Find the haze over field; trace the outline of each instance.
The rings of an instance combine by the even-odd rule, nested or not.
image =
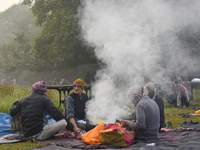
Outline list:
[[[194,1],[186,0],[184,1],[180,0],[176,1],[170,0],[108,0],[110,1],[104,0],[88,0],[86,1],[82,1],[82,5],[79,10],[80,24],[82,28],[82,33],[84,38],[87,43],[95,47],[95,54],[99,60],[106,64],[104,68],[98,71],[98,81],[93,86],[94,99],[88,104],[88,115],[94,119],[98,118],[103,119],[108,122],[114,122],[116,118],[120,118],[126,114],[129,106],[133,107],[130,103],[127,97],[127,92],[131,85],[143,85],[146,78],[157,83],[164,80],[165,76],[170,77],[171,75],[181,73],[181,75],[186,75],[190,72],[195,71],[199,69],[198,62],[200,61],[194,57],[192,59],[189,54],[190,49],[187,46],[180,42],[181,33],[188,30],[194,34],[200,26],[200,8],[199,10],[200,1]]]

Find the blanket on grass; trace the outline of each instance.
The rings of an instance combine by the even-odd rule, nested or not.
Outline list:
[[[109,145],[102,143],[103,144],[94,145],[90,145],[86,144],[83,140],[71,139],[65,139],[61,137],[63,136],[55,137],[42,142],[54,144],[53,145],[55,146],[51,146],[49,145],[44,147],[38,148],[36,148],[40,150],[44,150],[47,148],[51,149],[51,147],[55,147],[56,145],[56,149],[61,150],[64,148],[69,149],[127,149],[140,150],[153,149],[158,150],[163,149],[163,150],[188,149],[196,149],[200,148],[200,125],[197,125],[193,126],[188,126],[172,129],[166,131],[164,130],[160,132],[158,140],[154,141],[146,141],[136,140],[132,141],[132,142],[131,146],[127,147],[122,147],[113,145]],[[149,147],[145,146],[149,143],[157,143],[157,146],[151,147]]]
[[[186,149],[196,149],[200,148],[200,126],[198,123],[197,125],[191,126],[186,126],[165,131],[160,132],[158,140],[154,141],[147,141],[135,140],[133,141],[131,146],[127,147],[123,147],[112,145],[103,144],[94,145],[90,145],[86,144],[83,140],[78,140],[75,138],[71,138],[67,139],[63,138],[62,133],[51,138],[45,141],[38,141],[41,142],[52,144],[51,145],[35,148],[32,150],[43,150],[50,149],[54,150],[75,149],[132,149],[136,150],[137,149],[141,150],[152,149],[158,150],[161,149],[165,150]],[[145,146],[149,143],[157,143],[157,146],[151,147],[149,147]],[[7,136],[6,140],[10,140]],[[13,138],[14,140],[14,136],[12,136],[11,139]]]

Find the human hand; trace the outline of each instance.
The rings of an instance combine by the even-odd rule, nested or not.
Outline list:
[[[75,134],[79,134],[81,130],[81,129],[77,127],[73,127],[75,128],[73,129]]]
[[[123,126],[128,126],[128,125],[130,121],[128,120],[121,120],[121,123],[123,123]]]
[[[88,110],[86,109],[84,109],[84,113],[86,114]]]

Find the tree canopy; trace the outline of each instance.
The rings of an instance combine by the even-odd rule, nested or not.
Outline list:
[[[42,31],[39,36],[35,39],[35,43],[34,47],[35,51],[34,53],[36,57],[41,59],[47,62],[52,62],[55,68],[61,68],[65,67],[66,68],[73,67],[78,65],[96,63],[96,59],[94,56],[94,52],[92,47],[89,47],[83,43],[80,32],[80,28],[78,24],[78,20],[76,18],[77,12],[78,14],[78,9],[80,2],[79,0],[61,0],[57,1],[51,0],[46,1],[40,0],[32,1],[34,0],[24,0],[23,4],[30,5],[33,13],[36,17],[36,25],[44,27]]]

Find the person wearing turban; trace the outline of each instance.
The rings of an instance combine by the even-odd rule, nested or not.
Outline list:
[[[135,129],[134,130],[136,134],[136,139],[143,140],[156,140],[158,137],[159,130],[160,124],[160,117],[159,110],[158,106],[155,101],[149,98],[149,96],[145,96],[144,94],[146,90],[141,86],[134,86],[129,89],[128,96],[129,100],[135,105],[136,115],[136,119],[134,123],[134,121],[126,120],[122,120],[121,123],[123,123],[123,126],[133,129]]]
[[[70,121],[74,126],[76,128],[79,130],[89,131],[90,130],[96,126],[93,126],[88,119],[86,119],[86,114],[87,110],[86,108],[86,104],[89,100],[87,94],[83,93],[84,87],[84,83],[83,79],[79,78],[80,79],[75,80],[73,84],[73,93],[72,93],[68,96],[66,101],[65,102],[65,111],[66,109],[65,115]]]
[[[45,140],[49,138],[58,133],[65,128],[72,130],[76,133],[78,134],[78,130],[71,124],[69,120],[67,120],[63,114],[55,106],[52,101],[48,98],[47,97],[47,87],[44,81],[38,81],[32,85],[32,93],[29,95],[25,97],[20,100],[16,100],[13,104],[10,110],[10,113],[11,117],[15,117],[15,116],[20,114],[21,118],[22,130],[25,137],[30,138],[34,138],[38,140]],[[56,122],[52,123],[49,122],[46,117],[47,114],[53,118]]]

